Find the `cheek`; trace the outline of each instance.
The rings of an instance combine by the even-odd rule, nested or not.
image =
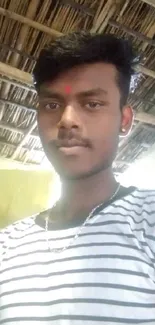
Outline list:
[[[47,139],[53,137],[53,136],[56,132],[56,128],[57,130],[55,123],[54,124],[52,118],[46,115],[38,114],[37,120],[38,122],[38,129],[40,137],[43,138]]]
[[[94,132],[94,148],[95,146],[97,150],[99,155],[102,156],[102,154],[103,154],[114,151],[118,144],[119,140],[119,126],[113,125],[107,122],[106,124],[100,123],[95,128],[96,132]]]

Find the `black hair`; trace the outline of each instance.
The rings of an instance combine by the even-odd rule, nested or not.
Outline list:
[[[133,68],[135,57],[131,44],[127,40],[118,38],[110,34],[93,34],[82,32],[75,32],[58,38],[41,51],[33,72],[35,86],[38,92],[41,84],[48,81],[52,81],[61,73],[71,68],[79,65],[100,62],[109,63],[114,65],[118,71],[117,80],[116,79],[121,95],[121,107],[126,104],[130,89],[130,85],[132,74],[134,73]]]

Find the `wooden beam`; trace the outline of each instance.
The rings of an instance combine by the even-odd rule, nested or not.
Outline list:
[[[142,103],[150,106],[155,107],[155,102],[149,100],[135,94],[136,93],[131,93],[129,96],[128,102],[129,101],[130,103],[130,100],[134,100],[136,102]]]
[[[29,26],[25,24],[22,24],[19,31],[18,36],[16,40],[16,46],[17,50],[21,50],[22,51],[24,45],[28,34],[29,32]],[[34,1],[29,1],[29,3],[27,9],[25,13],[25,18],[29,19],[34,20],[37,12],[37,10],[38,6],[39,8],[40,0],[32,0]],[[19,62],[20,56],[20,54],[14,52],[12,56],[10,58],[10,65],[16,67],[17,67]],[[3,88],[2,91],[3,98],[5,98],[6,97],[8,92],[9,92],[9,88],[10,86],[8,85]]]
[[[25,24],[22,24],[22,26],[20,26],[20,28],[17,39],[16,40],[16,46],[17,50],[21,50],[23,49],[23,45],[29,32],[29,26]],[[40,0],[32,0],[34,1],[30,1],[25,14],[25,18],[33,20],[34,19],[37,11],[38,5],[39,7]],[[16,67],[17,67],[20,59],[20,54],[14,51],[10,58],[10,65]],[[3,84],[1,90],[1,94],[2,98],[7,98],[7,96],[10,90],[10,85],[8,84]],[[5,112],[5,107],[2,103],[1,107],[0,116],[0,120],[2,119]]]
[[[18,146],[10,142],[1,141],[0,139],[0,145],[9,146],[11,148],[16,149],[17,147]],[[43,153],[43,149],[32,148],[26,147],[28,146],[23,146],[22,148],[27,151],[31,151]]]
[[[33,86],[32,84],[32,86],[27,84],[28,85],[24,84],[23,84],[19,82],[8,78],[9,77],[3,76],[0,75],[0,81],[3,82],[7,83],[11,85],[15,85],[13,86],[18,87],[27,91],[32,91],[30,92],[36,93],[36,90]]]
[[[29,26],[39,30],[48,34],[52,36],[62,36],[63,34],[44,25],[34,21],[30,19],[17,14],[4,8],[0,7],[0,14],[7,17],[15,20],[28,25]],[[6,75],[13,79],[29,84],[32,84],[32,78],[28,73],[24,72],[0,62],[0,72],[2,75]],[[144,74],[153,78],[155,78],[155,72],[142,66],[138,66],[134,69],[137,69],[135,70],[141,72]],[[109,19],[110,21],[110,16]]]
[[[74,9],[80,11],[82,14],[87,15],[93,17],[94,17],[94,13],[95,14],[93,9],[89,8],[86,4],[81,4],[77,2],[76,2],[73,0],[59,0],[61,5],[68,6],[69,6]]]
[[[15,159],[19,153],[21,149],[25,144],[28,140],[31,135],[32,131],[37,127],[37,121],[36,121],[31,125],[30,126],[26,131],[24,136],[22,140],[15,150],[12,156],[11,155],[11,159]]]
[[[7,17],[15,20],[25,24],[33,28],[37,29],[50,35],[58,37],[63,35],[63,33],[57,31],[49,27],[32,20],[9,10],[4,8],[0,7],[0,14]],[[115,27],[123,29],[128,33],[139,38],[148,39],[144,41],[154,44],[155,41],[154,41],[138,32],[131,30],[133,29],[128,28],[117,22],[112,21],[114,20],[109,19],[109,24],[110,24]],[[93,11],[86,6],[77,3],[72,0],[61,0],[62,4],[70,5],[71,6],[79,10],[85,11],[88,14],[92,16],[94,15]],[[149,4],[150,5],[155,7],[155,0],[141,0],[144,2]],[[19,50],[14,49],[13,50],[17,52]]]
[[[33,112],[33,113],[36,112],[37,109],[23,105],[23,104],[8,100],[4,99],[2,99],[0,97],[0,103],[11,105],[13,105],[17,106],[22,109]]]
[[[115,12],[117,8],[119,1],[118,1],[116,5],[116,1],[112,0],[107,0],[105,5],[103,7],[103,2],[105,1],[101,0],[99,5],[98,8],[97,12],[95,13],[94,18],[93,25],[90,31],[90,32],[94,33],[95,32],[99,33],[103,33],[104,30],[108,24],[108,21],[111,19]]]
[[[10,78],[13,78],[11,79],[17,80],[22,83],[27,83],[25,84],[33,85],[32,78],[31,74],[27,73],[28,72],[23,71],[11,66],[6,64],[2,62],[0,62],[0,74],[1,74]]]
[[[155,0],[140,0],[147,4],[155,8]]]
[[[155,71],[149,69],[143,66],[139,65],[138,65],[134,67],[134,70],[150,77],[155,79]]]
[[[13,19],[21,23],[28,25],[28,26],[38,30],[47,34],[51,36],[53,36],[58,37],[63,35],[62,33],[55,30],[42,24],[38,23],[38,22],[31,19],[25,17],[9,10],[4,8],[0,7],[0,14],[10,19]]]
[[[0,48],[5,49],[3,50],[11,51],[11,52],[19,54],[20,56],[26,58],[26,59],[30,59],[32,61],[36,61],[36,58],[35,58],[27,53],[23,51],[16,48],[14,48],[6,44],[0,43]]]
[[[26,130],[19,128],[17,128],[13,126],[7,124],[3,122],[0,122],[0,128],[1,128],[8,131],[18,133],[25,135],[25,133],[27,130],[26,128]],[[31,137],[38,138],[39,136],[36,132],[32,132],[31,135]]]
[[[23,161],[23,164],[27,163],[27,162],[31,156],[31,154],[36,152],[37,154],[37,152],[45,156],[45,152],[44,154],[43,150],[35,150],[35,143],[33,143],[32,147],[28,150],[26,150],[25,157]],[[24,148],[23,146],[22,148]]]
[[[146,113],[144,112],[137,112],[135,116],[135,120],[139,121],[139,122],[148,124],[155,125],[155,115]]]
[[[111,19],[110,19],[108,23],[109,23],[110,26],[117,28],[122,30],[128,34],[138,38],[138,39],[151,45],[154,47],[155,47],[155,40],[152,39],[136,31],[132,30],[132,29],[125,26],[125,25],[115,21]]]
[[[116,166],[115,166],[117,169],[117,165],[121,165],[119,164],[123,165],[127,165],[129,167],[133,164],[131,163],[130,163],[124,160],[115,160],[114,163]]]

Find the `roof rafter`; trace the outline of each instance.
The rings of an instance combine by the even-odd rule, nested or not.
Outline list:
[[[147,4],[155,8],[155,0],[140,0]]]
[[[35,119],[35,122],[31,125],[30,126],[26,131],[22,140],[16,148],[12,156],[11,155],[11,159],[15,159],[19,153],[19,152],[23,146],[28,140],[31,135],[32,131],[37,127],[37,122]]]
[[[12,147],[14,149],[18,148],[17,147],[17,145],[13,143],[6,141],[8,142],[4,141],[1,141],[0,139],[0,145]],[[39,152],[40,153],[44,153],[42,149],[34,148],[30,148],[27,146],[23,146],[23,148],[22,146],[23,150],[30,151]]]
[[[3,122],[0,122],[0,128],[11,132],[19,133],[25,135],[25,131],[27,131],[21,128],[18,128],[7,124]],[[32,132],[30,136],[33,137],[38,138],[39,136],[36,132]]]
[[[4,8],[0,7],[0,14],[7,17],[8,18],[13,19],[17,21],[27,25],[40,31],[56,37],[62,36],[62,33],[51,28],[42,24],[38,23],[38,22],[23,16]]]
[[[111,26],[122,30],[128,34],[138,38],[140,40],[153,46],[154,48],[155,46],[155,40],[144,35],[139,32],[135,31],[132,29],[128,27],[127,27],[123,24],[115,21],[111,19],[110,19],[108,24]]]
[[[0,103],[3,103],[4,104],[18,106],[20,108],[34,113],[35,111],[36,113],[36,108],[29,107],[24,105],[23,104],[12,101],[5,99],[0,98]]]

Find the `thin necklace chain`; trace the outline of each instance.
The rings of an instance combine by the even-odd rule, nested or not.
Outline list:
[[[96,210],[101,206],[104,204],[102,203],[100,204],[94,208],[91,212],[87,217],[83,223],[78,229],[74,237],[72,238],[68,244],[61,248],[52,248],[50,244],[49,235],[49,214],[45,219],[45,226],[46,238],[48,249],[50,252],[55,253],[60,253],[69,248],[73,243],[79,236],[83,229],[91,218]],[[113,195],[112,195],[108,201],[109,202],[114,199],[117,194],[118,193],[120,188],[120,184],[119,184],[116,190]]]

